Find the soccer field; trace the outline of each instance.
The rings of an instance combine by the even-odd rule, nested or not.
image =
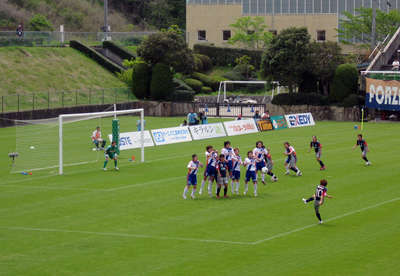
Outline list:
[[[139,151],[122,151],[119,163],[120,171],[114,171],[110,161],[108,172],[102,172],[103,157],[95,163],[65,168],[64,176],[55,175],[56,169],[36,171],[31,175],[9,174],[10,162],[6,154],[15,148],[15,128],[0,128],[1,147],[0,152],[0,275],[310,275],[314,274],[333,275],[400,275],[400,191],[399,187],[400,171],[399,144],[400,123],[367,123],[363,133],[370,150],[368,156],[373,165],[366,167],[359,148],[352,151],[359,130],[353,130],[354,122],[318,122],[315,127],[290,129],[146,148],[146,163],[128,162],[132,154],[139,156]],[[204,194],[193,201],[181,199],[187,171],[186,167],[193,153],[197,153],[203,163],[205,147],[209,144],[220,150],[228,138],[234,147],[239,147],[243,158],[246,152],[253,149],[257,140],[261,140],[270,148],[275,165],[274,170],[280,180],[272,184],[268,176],[266,187],[259,183],[258,198],[253,198],[251,184],[247,195],[231,196],[227,199],[210,198]],[[320,210],[325,223],[318,226],[312,203],[305,205],[301,199],[312,195],[321,178],[328,179],[328,193],[335,197],[327,200]],[[295,147],[303,177],[284,176],[284,141],[288,141]],[[322,158],[328,170],[321,172],[313,152],[308,152],[311,135],[317,135],[323,146]],[[179,125],[183,118],[157,118],[147,117],[147,129]],[[93,154],[90,143],[80,149],[81,141],[74,148],[75,152],[65,152],[76,156]],[[87,140],[94,127],[87,122],[87,133],[66,132],[66,139],[82,135]],[[125,116],[121,121],[122,128],[131,123],[133,131],[136,120]],[[110,125],[102,135],[109,133]],[[244,191],[242,178],[240,191]],[[203,169],[198,178],[200,184]]]

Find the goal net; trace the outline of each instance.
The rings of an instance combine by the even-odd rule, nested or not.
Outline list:
[[[40,170],[50,170],[51,173],[56,173],[63,174],[65,167],[89,165],[104,160],[104,153],[102,142],[97,146],[93,143],[92,136],[93,132],[99,127],[101,132],[101,137],[105,142],[105,148],[110,144],[109,134],[113,133],[112,126],[112,122],[116,117],[120,122],[120,132],[135,132],[137,123],[140,122],[141,126],[141,131],[138,137],[140,141],[136,141],[139,145],[141,161],[144,161],[144,113],[143,109],[133,109],[131,110],[109,111],[91,113],[67,114],[54,118],[39,120],[32,120],[16,121],[16,151],[18,155],[12,168],[12,172],[28,172]]]
[[[217,103],[240,103],[241,99],[240,98],[240,92],[247,95],[250,94],[256,94],[264,96],[262,102],[264,103],[267,97],[271,95],[271,100],[275,94],[279,94],[281,86],[280,86],[279,82],[275,81],[269,81],[271,82],[263,81],[221,81],[219,87],[217,99]],[[228,95],[229,92],[235,92],[233,95],[229,96]]]

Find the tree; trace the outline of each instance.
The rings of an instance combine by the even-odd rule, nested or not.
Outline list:
[[[40,14],[35,14],[31,19],[29,23],[30,30],[35,31],[51,31],[53,30],[53,26],[52,25],[47,19],[44,15]]]
[[[358,91],[358,72],[356,66],[352,64],[342,64],[337,67],[332,84],[330,98],[337,102],[341,102],[347,97],[352,94],[356,94]]]
[[[141,61],[134,64],[132,68],[132,90],[135,96],[139,99],[143,99],[149,96],[149,88],[151,73],[149,67],[145,62]]]
[[[309,72],[313,74],[318,82],[321,89],[324,95],[329,95],[329,86],[334,76],[337,67],[345,61],[341,53],[341,49],[337,42],[326,42],[322,43],[314,42],[310,44],[310,68]]]
[[[265,31],[267,26],[264,22],[264,17],[249,17],[242,17],[238,18],[236,22],[230,25],[233,29],[234,35],[230,38],[228,42],[233,45],[238,45],[242,47],[254,49],[265,49],[272,39],[273,36],[271,32]]]
[[[172,94],[174,92],[173,75],[168,65],[161,63],[157,63],[153,69],[150,90],[151,98],[155,100],[167,100]]]
[[[194,59],[192,51],[188,48],[183,34],[177,26],[173,26],[167,30],[163,30],[160,32],[148,36],[140,45],[137,49],[137,54],[152,66],[158,63],[163,63],[174,68],[176,72],[190,73],[193,72],[194,66]]]
[[[300,84],[302,79],[302,75],[307,69],[309,60],[310,42],[309,44],[310,36],[305,28],[300,28],[292,27],[282,31],[276,36],[272,40],[270,44],[265,51],[263,55],[261,67],[261,74],[265,77],[275,81],[279,81],[281,85],[288,86],[291,94],[294,90],[294,88]]]
[[[348,12],[343,13],[346,18],[340,19],[341,28],[337,30],[339,38],[341,38],[344,43],[353,44],[362,42],[362,46],[369,47],[371,40],[372,18],[372,8],[362,8],[356,9],[356,14],[354,15]],[[400,11],[396,9],[391,10],[387,13],[377,8],[376,25],[376,35],[377,41],[383,41],[387,35],[393,35],[400,25]]]

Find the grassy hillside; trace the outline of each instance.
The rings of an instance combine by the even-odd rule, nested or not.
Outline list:
[[[90,88],[106,88],[123,87],[126,85],[112,74],[90,59],[73,49],[69,48],[4,47],[0,49],[0,88],[0,95],[6,95],[29,92],[70,90]]]

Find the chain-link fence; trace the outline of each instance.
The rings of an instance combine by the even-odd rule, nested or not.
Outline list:
[[[155,32],[77,32],[33,32],[29,31],[23,32],[21,36],[17,36],[16,32],[10,31],[2,31],[0,34],[0,47],[3,46],[62,46],[69,43],[72,40],[78,40],[87,45],[100,45],[105,40],[109,40],[124,46],[139,45],[144,38]]]
[[[69,107],[83,105],[109,104],[133,101],[137,99],[135,97],[132,93],[130,88],[106,88],[102,89],[85,89],[69,91],[51,91],[20,94],[0,96],[0,103],[1,113],[10,112],[28,111],[30,110],[47,109]]]

